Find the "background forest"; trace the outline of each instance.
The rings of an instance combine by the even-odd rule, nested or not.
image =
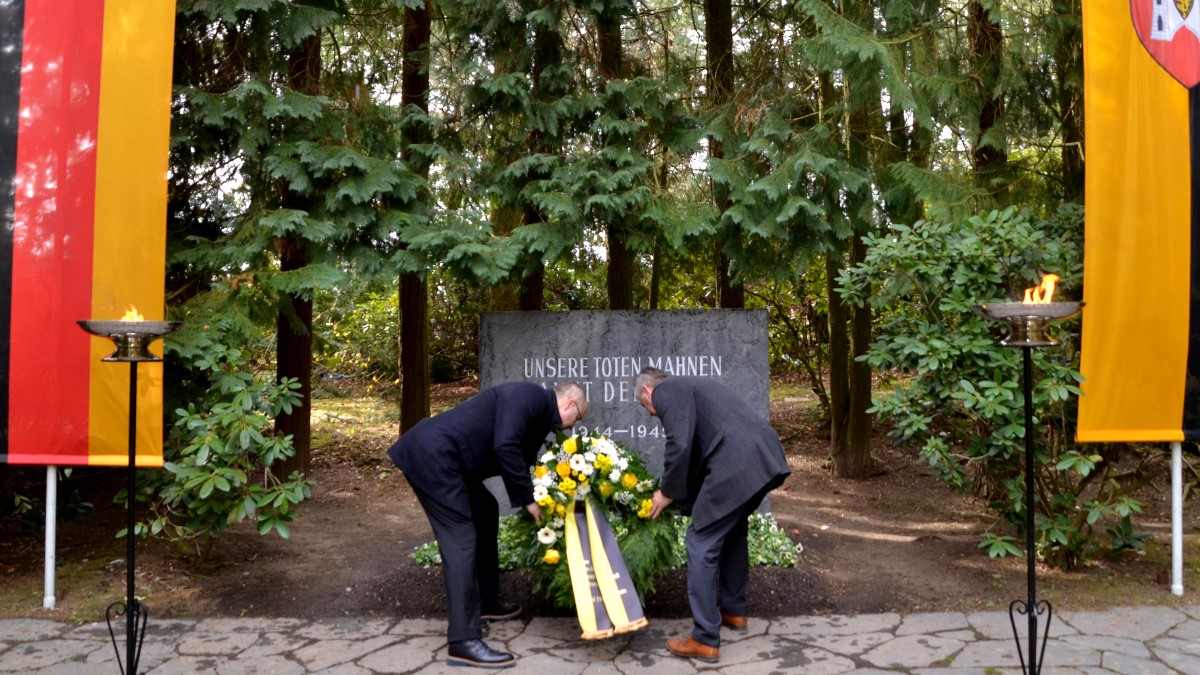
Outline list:
[[[1018,352],[997,347],[995,328],[971,312],[972,303],[1016,296],[1048,271],[1061,275],[1060,294],[1078,299],[1082,283],[1084,144],[1080,0],[782,0],[755,2],[672,0],[178,0],[169,191],[167,305],[186,330],[167,342],[168,468],[143,482],[154,514],[141,527],[188,542],[200,552],[227,524],[248,518],[283,535],[310,488],[309,405],[323,378],[347,379],[399,402],[401,430],[430,414],[430,383],[473,376],[480,311],[768,307],[773,370],[796,373],[815,394],[829,428],[831,471],[844,478],[872,472],[870,425],[882,422],[952,488],[977,494],[1012,526],[982,542],[992,555],[1014,554],[1025,510]],[[1074,398],[1078,393],[1078,322],[1061,324],[1064,348],[1036,351],[1039,467],[1038,542],[1045,560],[1069,568],[1101,548],[1137,547],[1135,491],[1160,456],[1160,448],[1073,444]],[[871,400],[880,379],[891,394]]]

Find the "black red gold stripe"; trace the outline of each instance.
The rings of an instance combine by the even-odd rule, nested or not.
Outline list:
[[[11,177],[12,199],[3,230],[9,232],[7,265],[0,263],[0,294],[8,312],[0,330],[6,369],[3,413],[6,451],[0,461],[30,464],[127,464],[129,365],[100,362],[113,348],[111,342],[87,335],[75,324],[78,319],[118,319],[133,305],[148,319],[162,319],[171,68],[174,0],[23,0],[20,21],[4,21],[8,45],[16,46],[17,84],[4,87],[6,109],[17,110],[5,132],[15,133]],[[138,465],[161,465],[161,365],[139,365],[138,414]]]
[[[0,385],[9,383],[9,329],[11,314],[11,273],[13,234],[12,226],[14,210],[18,125],[20,106],[19,94],[23,44],[22,39],[25,9],[23,0],[0,4]],[[0,463],[7,462],[8,452],[9,386],[0,386]]]

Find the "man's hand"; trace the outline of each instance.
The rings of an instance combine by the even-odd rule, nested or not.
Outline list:
[[[525,506],[526,510],[531,514],[535,521],[535,522],[540,523],[542,520],[542,516],[540,508],[536,502],[531,502]]]
[[[650,512],[650,519],[657,519],[659,516],[673,501],[670,497],[665,496],[660,490],[656,490],[652,496],[652,508]]]

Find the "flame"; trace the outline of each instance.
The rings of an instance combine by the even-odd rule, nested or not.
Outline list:
[[[128,310],[120,320],[123,321],[145,321],[144,317],[136,309],[134,305],[130,305]]]
[[[1056,283],[1060,277],[1054,274],[1045,274],[1037,287],[1025,289],[1023,304],[1047,304],[1051,303]]]

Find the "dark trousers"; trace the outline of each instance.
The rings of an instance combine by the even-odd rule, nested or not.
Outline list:
[[[428,518],[437,540],[442,560],[442,572],[447,599],[448,619],[448,642],[482,638],[481,603],[492,605],[497,601],[499,592],[498,541],[498,502],[480,481],[465,481],[464,486],[472,513],[466,514],[447,507],[440,499],[424,492],[409,480]]]
[[[748,519],[757,509],[770,488],[761,491],[739,508],[702,528],[689,527],[686,534],[688,598],[694,621],[692,636],[697,641],[710,646],[720,647],[721,612],[738,616],[747,616],[746,594],[749,572],[748,539]]]

